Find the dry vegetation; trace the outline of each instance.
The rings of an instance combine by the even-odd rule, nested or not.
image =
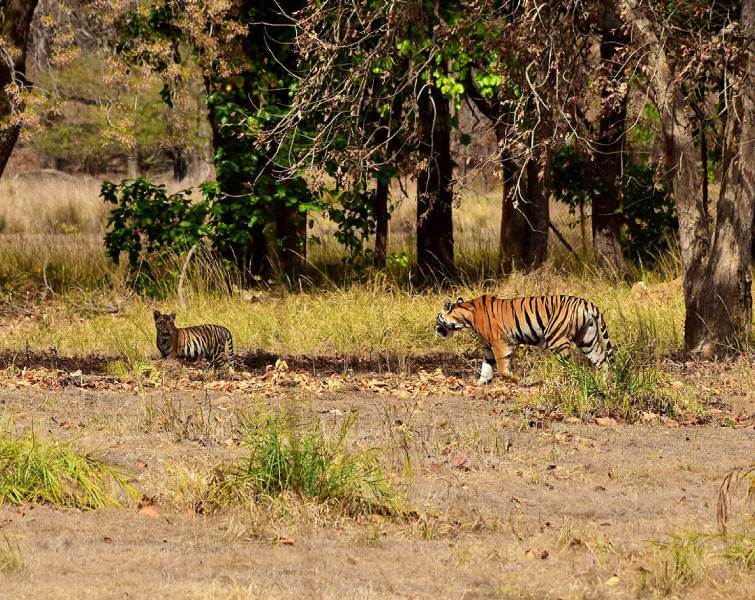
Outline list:
[[[573,256],[555,240],[549,267],[529,276],[492,277],[499,204],[496,192],[461,205],[457,212],[457,244],[465,281],[452,290],[418,290],[400,265],[384,276],[364,274],[347,283],[337,277],[341,256],[322,220],[313,232],[324,242],[309,249],[314,276],[326,276],[325,289],[289,288],[219,291],[217,267],[199,256],[183,290],[183,308],[174,289],[160,302],[133,294],[124,284],[124,273],[103,257],[101,241],[106,215],[93,180],[34,181],[7,179],[0,183],[0,358],[0,400],[15,427],[3,429],[0,581],[19,596],[75,597],[96,586],[102,596],[219,597],[653,597],[658,596],[745,597],[755,584],[752,506],[741,493],[724,535],[716,524],[716,498],[726,473],[751,461],[755,444],[755,363],[751,355],[713,364],[680,360],[683,306],[675,259],[668,257],[636,286],[611,284],[595,274],[589,254]],[[470,335],[443,344],[432,335],[433,318],[448,295],[472,296],[484,290],[507,296],[535,293],[569,293],[588,297],[601,307],[620,352],[606,374],[532,350],[519,351],[515,367],[524,376],[521,386],[499,382],[485,390],[473,385],[480,353]],[[233,377],[157,361],[151,310],[177,309],[179,325],[213,321],[228,325],[245,362]],[[392,253],[412,252],[404,220],[414,220],[408,201],[392,219]],[[580,250],[579,228],[566,228],[566,213],[558,225]]]

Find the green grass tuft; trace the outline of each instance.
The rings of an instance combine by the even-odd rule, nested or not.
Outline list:
[[[730,561],[738,564],[745,569],[750,569],[755,568],[755,521],[751,521],[748,528],[743,528],[742,533],[730,533],[722,536],[724,544],[723,557]]]
[[[242,425],[242,437],[247,453],[231,465],[219,467],[211,479],[202,509],[215,510],[224,506],[253,501],[260,498],[277,496],[287,492],[293,492],[306,499],[339,506],[349,514],[398,514],[397,494],[390,485],[373,451],[353,453],[346,448],[347,435],[354,422],[353,416],[344,420],[335,436],[328,440],[318,423],[305,427],[293,420],[263,411],[252,417],[248,417]]]
[[[665,596],[695,584],[703,576],[706,556],[709,552],[709,536],[695,532],[678,532],[673,534],[669,542],[656,542],[659,552],[659,561],[656,567],[651,573],[652,587]]]
[[[42,441],[32,434],[17,436],[6,426],[0,434],[0,502],[16,505],[29,502],[90,510],[109,506],[120,507],[122,502],[139,495],[129,482],[130,476],[125,469],[79,453],[70,444]]]
[[[0,572],[6,573],[17,572],[23,570],[23,561],[20,549],[17,542],[4,534],[0,540]]]
[[[632,422],[639,418],[643,412],[669,416],[673,416],[686,412],[694,407],[669,386],[661,372],[653,366],[643,365],[630,349],[621,348],[610,363],[601,369],[595,369],[586,364],[581,364],[557,357],[542,362],[538,375],[545,382],[538,396],[538,404],[549,411],[559,412],[565,415],[586,418],[597,416],[608,416]]]

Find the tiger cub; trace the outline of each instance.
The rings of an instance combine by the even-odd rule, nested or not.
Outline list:
[[[613,356],[613,348],[603,316],[595,305],[582,298],[561,295],[500,299],[490,295],[484,295],[469,301],[460,298],[454,303],[448,302],[436,321],[436,332],[445,338],[464,328],[472,329],[484,347],[484,356],[478,385],[486,384],[493,378],[493,369],[497,364],[503,376],[516,380],[510,369],[510,358],[516,346],[521,344],[534,345],[548,349],[562,356],[566,355],[571,342],[576,344],[594,367],[600,367]]]
[[[193,361],[203,358],[208,360],[212,366],[217,366],[222,363],[229,364],[234,360],[234,353],[232,336],[229,330],[223,326],[210,324],[179,328],[175,324],[176,313],[164,314],[154,309],[153,314],[157,332],[156,343],[163,358],[174,358]]]

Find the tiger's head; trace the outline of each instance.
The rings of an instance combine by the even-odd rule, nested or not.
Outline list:
[[[458,331],[465,328],[471,328],[473,325],[473,309],[472,304],[459,297],[455,302],[448,301],[445,305],[443,311],[437,315],[435,331],[444,338],[449,338]]]
[[[164,314],[158,310],[154,310],[153,315],[157,332],[157,346],[163,358],[167,357],[171,350],[177,329],[175,323],[176,313]]]

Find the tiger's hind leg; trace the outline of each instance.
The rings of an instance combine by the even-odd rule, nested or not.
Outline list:
[[[557,337],[559,338],[546,339],[545,348],[549,350],[561,358],[565,359],[569,357],[571,341],[566,337]]]
[[[592,366],[599,368],[605,365],[608,362],[610,345],[605,347],[603,341],[600,326],[596,318],[587,323],[581,332],[577,340],[577,344],[580,349]]]
[[[490,348],[485,348],[480,375],[478,382],[478,385],[484,385],[488,383],[492,380],[496,363],[496,359],[494,354]]]

